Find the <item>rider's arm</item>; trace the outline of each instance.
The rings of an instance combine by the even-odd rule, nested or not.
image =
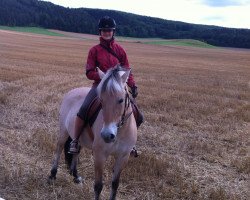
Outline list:
[[[91,48],[88,54],[88,56],[86,66],[86,75],[88,79],[92,80],[99,81],[101,80],[97,71],[96,64],[97,64],[96,55],[96,50],[95,48]]]

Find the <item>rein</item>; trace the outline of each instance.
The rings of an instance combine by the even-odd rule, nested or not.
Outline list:
[[[129,94],[127,90],[127,88],[125,88],[126,92],[125,103],[123,114],[122,113],[121,119],[117,124],[117,128],[119,129],[124,125],[127,120],[131,115],[133,112],[134,111],[132,111],[126,115],[126,111],[127,111],[130,105],[130,99]]]

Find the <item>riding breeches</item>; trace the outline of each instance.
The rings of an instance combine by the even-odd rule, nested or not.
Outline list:
[[[93,86],[90,90],[86,97],[85,96],[85,100],[83,102],[82,106],[80,108],[79,113],[78,111],[77,116],[86,122],[88,119],[88,112],[90,108],[93,103],[98,97],[97,92],[97,88]]]

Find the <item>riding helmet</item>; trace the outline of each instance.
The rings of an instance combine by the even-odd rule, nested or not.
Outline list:
[[[106,29],[111,29],[115,30],[116,28],[116,23],[114,19],[108,16],[106,16],[102,18],[99,20],[98,26],[99,30]]]

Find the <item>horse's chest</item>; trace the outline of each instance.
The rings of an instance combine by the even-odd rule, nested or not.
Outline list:
[[[110,149],[110,153],[112,154],[123,153],[127,153],[130,149],[130,148],[127,144],[122,141],[118,140],[116,140],[113,144]]]

